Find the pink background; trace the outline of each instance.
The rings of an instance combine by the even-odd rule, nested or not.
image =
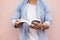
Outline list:
[[[11,21],[11,20],[13,13],[14,9],[19,2],[21,2],[21,0],[0,0],[0,40],[18,40],[18,29],[12,28]],[[48,4],[50,8],[52,17],[52,25],[50,29],[46,30],[46,32],[48,36],[49,40],[60,40],[60,13],[59,15],[60,11],[60,0],[46,0],[46,1]]]

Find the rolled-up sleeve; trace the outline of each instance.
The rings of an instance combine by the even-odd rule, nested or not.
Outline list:
[[[44,19],[44,23],[42,24],[48,24],[48,29],[50,27],[52,20],[50,12],[47,6],[46,7],[46,8],[44,12],[45,12]]]
[[[43,5],[44,11],[44,20],[43,24],[48,24],[48,28],[50,28],[52,21],[51,15],[49,7],[46,2],[43,1]]]
[[[21,17],[20,5],[17,5],[19,6],[15,9],[12,19],[12,26],[15,27],[15,25],[16,19],[20,19]]]

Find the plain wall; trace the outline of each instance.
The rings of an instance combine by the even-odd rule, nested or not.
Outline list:
[[[13,13],[14,10],[19,3],[20,2],[22,1],[20,0],[0,0],[0,40],[18,40],[18,29],[12,28],[11,21]],[[60,13],[59,15],[60,11],[60,0],[46,0],[47,3],[50,8],[52,17],[52,25],[50,29],[46,30],[47,36],[48,34],[48,39],[51,40],[60,40]]]

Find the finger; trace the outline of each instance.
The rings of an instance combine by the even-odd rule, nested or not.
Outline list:
[[[16,24],[19,24],[19,22],[16,22]]]
[[[16,21],[18,22],[22,20],[18,19]]]
[[[36,25],[32,24],[31,23],[30,27],[34,27]]]
[[[42,24],[40,23],[36,26],[40,28],[42,27]]]

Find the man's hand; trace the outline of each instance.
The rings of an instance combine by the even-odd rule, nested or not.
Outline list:
[[[20,26],[24,23],[20,22],[23,20],[17,19],[15,23],[16,27]]]
[[[30,28],[37,29],[41,29],[43,27],[41,23],[36,24],[38,25],[31,24],[30,27]]]
[[[43,27],[41,19],[40,21],[33,20],[30,26],[30,28],[39,29]]]

